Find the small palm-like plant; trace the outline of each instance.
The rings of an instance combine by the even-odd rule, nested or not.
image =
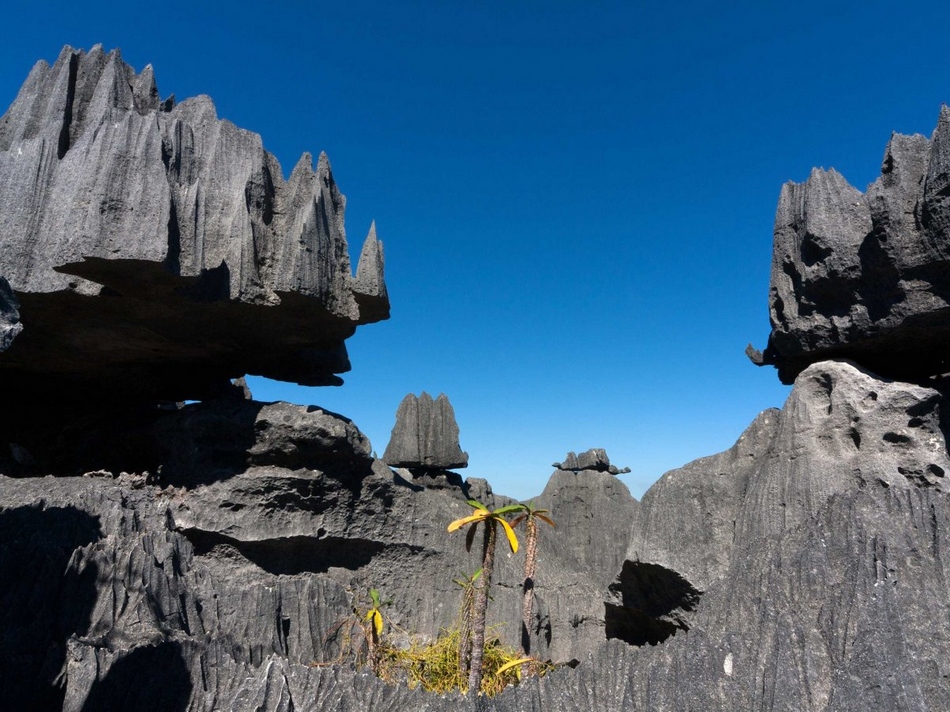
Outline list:
[[[537,559],[538,521],[542,521],[555,528],[553,520],[548,516],[549,510],[534,507],[533,502],[520,505],[521,513],[511,522],[512,526],[517,526],[523,521],[525,525],[525,549],[526,553],[524,573],[522,608],[522,652],[526,655],[530,653],[530,632],[533,622],[533,602]]]
[[[383,606],[389,605],[392,601],[381,602],[379,595],[379,591],[372,587],[369,591],[371,605],[368,611],[365,615],[364,620],[369,624],[369,628],[366,632],[366,637],[368,649],[368,656],[370,664],[375,672],[378,668],[379,662],[379,645],[384,625],[384,619],[381,610]]]
[[[484,654],[486,617],[488,605],[489,591],[493,571],[497,525],[501,525],[505,533],[512,552],[518,552],[518,541],[513,529],[504,516],[522,510],[523,505],[518,504],[505,506],[491,511],[483,504],[475,500],[467,500],[474,511],[471,515],[455,520],[449,524],[448,531],[452,532],[468,525],[466,549],[470,551],[478,524],[484,524],[484,533],[482,557],[482,575],[475,582],[475,594],[472,608],[471,647],[469,675],[469,692],[477,692],[481,687],[483,658]]]

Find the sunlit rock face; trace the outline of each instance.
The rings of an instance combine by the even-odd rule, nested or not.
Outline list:
[[[320,155],[315,171],[309,154],[303,156],[286,181],[277,160],[264,149],[260,137],[217,117],[212,101],[204,95],[176,104],[173,98],[161,100],[150,65],[137,75],[116,50],[107,54],[98,46],[86,53],[66,47],[52,66],[39,62],[0,122],[0,275],[8,281],[18,301],[23,331],[0,356],[0,385],[7,394],[27,394],[31,400],[170,401],[205,398],[228,380],[249,373],[310,385],[337,384],[349,365],[344,342],[359,325],[388,318],[389,304],[383,276],[382,246],[372,228],[353,276],[343,222],[345,200],[335,184],[326,155]]]
[[[835,171],[814,170],[805,183],[784,185],[776,214],[770,294],[771,335],[764,353],[749,352],[757,362],[776,366],[782,381],[789,384],[810,363],[833,357],[849,358],[886,377],[918,381],[950,371],[947,354],[950,339],[950,107],[943,107],[933,137],[893,135],[886,148],[880,177],[862,194]]]
[[[881,378],[846,362],[821,362],[800,373],[784,409],[763,412],[730,450],[667,473],[644,497],[627,560],[611,588],[606,633],[640,647],[623,651],[632,679],[621,688],[634,709],[681,709],[685,698],[689,709],[761,709],[842,710],[943,708],[950,702],[948,679],[926,671],[941,669],[950,650],[950,636],[938,622],[950,616],[944,572],[949,562],[940,538],[950,522],[945,474],[950,466],[946,443],[946,398],[937,390]]]

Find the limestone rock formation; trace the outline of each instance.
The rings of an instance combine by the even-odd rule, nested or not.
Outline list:
[[[943,106],[933,137],[893,135],[886,149],[880,177],[863,194],[849,185],[837,171],[814,170],[805,183],[784,185],[776,214],[770,296],[771,333],[764,353],[748,352],[755,362],[776,365],[782,382],[789,383],[811,363],[834,357],[850,358],[882,376],[918,382],[950,371],[950,197],[950,108]]]
[[[578,455],[572,451],[568,453],[563,463],[553,463],[553,467],[559,470],[578,472],[584,470],[608,473],[614,475],[629,473],[631,469],[627,468],[620,469],[611,464],[605,450],[601,448],[592,448]]]
[[[845,362],[826,362],[811,366],[800,375],[782,412],[767,411],[754,422],[732,450],[667,474],[643,499],[638,532],[614,588],[617,601],[624,599],[634,627],[638,612],[668,610],[667,642],[628,653],[637,672],[625,689],[633,708],[856,710],[879,709],[940,709],[950,704],[950,686],[942,673],[950,648],[950,603],[944,594],[946,555],[940,539],[950,520],[945,473],[950,466],[945,433],[946,399],[936,390],[883,379]]]
[[[530,681],[476,707],[485,710],[774,709],[818,710],[943,709],[950,701],[945,665],[950,656],[943,533],[950,526],[944,398],[938,390],[882,379],[843,361],[816,364],[801,374],[784,409],[763,412],[730,450],[666,474],[638,506],[627,507],[631,544],[605,604],[592,577],[547,529],[543,533],[539,574],[539,623],[553,626],[546,651],[572,654],[557,641],[600,615],[599,635],[616,639],[572,646],[580,666]],[[150,485],[132,476],[1,480],[0,530],[7,544],[0,552],[0,611],[4,631],[0,678],[5,701],[44,700],[55,710],[133,699],[144,709],[290,709],[336,705],[344,709],[475,709],[476,703],[393,687],[346,667],[308,667],[335,654],[331,628],[349,609],[354,595],[372,584],[396,600],[390,616],[404,628],[431,634],[453,618],[462,538],[445,537],[444,525],[467,511],[461,491],[428,490],[406,483],[377,461],[368,472],[343,467],[332,474],[263,464],[200,487]],[[517,559],[502,557],[493,607],[496,622],[518,619]],[[597,512],[608,505],[560,488],[551,500],[558,533],[577,534],[582,525],[565,510]],[[620,482],[603,472],[582,479],[566,471],[574,488],[600,486],[603,497]],[[42,562],[28,581],[22,575],[29,562]]]
[[[275,158],[264,149],[260,137],[217,117],[212,101],[205,95],[179,103],[160,99],[151,66],[136,75],[116,50],[107,54],[98,46],[86,53],[65,47],[53,66],[38,62],[0,123],[0,269],[19,301],[23,332],[0,358],[0,388],[30,401],[176,401],[205,398],[232,379],[251,373],[309,385],[337,384],[349,365],[344,343],[358,325],[388,318],[389,304],[383,277],[382,245],[371,230],[354,277],[351,271],[343,220],[344,200],[333,179],[327,157],[321,154],[315,171],[306,153],[286,181]]]
[[[605,468],[610,464],[604,449],[588,450],[578,458],[573,452],[569,453],[564,464],[590,463],[590,469],[581,468],[585,475],[580,478],[574,470],[562,467],[552,474],[542,494],[534,500],[537,507],[548,509],[556,526],[555,530],[544,530],[542,536],[567,552],[562,557],[576,561],[578,567],[590,572],[592,580],[603,593],[620,570],[639,515],[639,504],[624,484]]]
[[[451,404],[445,394],[440,394],[434,401],[428,393],[424,392],[418,397],[408,394],[399,405],[391,438],[382,459],[390,466],[434,470],[446,470],[467,467],[468,455],[461,450],[459,443],[459,430]]]
[[[304,700],[322,688],[325,670],[307,667],[313,662],[329,662],[341,653],[338,625],[370,586],[395,600],[386,617],[409,634],[430,638],[455,621],[461,594],[453,579],[478,567],[478,552],[465,553],[463,536],[446,535],[447,523],[471,511],[460,488],[421,488],[368,457],[369,444],[350,424],[331,414],[287,405],[226,400],[193,405],[172,414],[163,434],[192,456],[183,463],[167,458],[160,474],[93,472],[84,477],[0,479],[0,529],[6,545],[0,549],[0,625],[0,693],[8,705],[44,709],[79,709],[136,702],[136,709],[250,709],[270,693],[259,685],[284,687],[291,698]],[[536,620],[531,649],[557,660],[581,659],[603,639],[602,592],[572,557],[545,540],[537,574]],[[521,558],[500,556],[489,624],[509,641],[519,641]],[[480,495],[492,508],[511,502],[484,490]],[[330,680],[346,680],[353,673],[345,666],[333,671]],[[34,558],[44,563],[28,577]]]
[[[569,665],[487,700],[426,694],[338,663],[345,644],[340,627],[372,586],[394,601],[387,614],[399,643],[433,637],[456,619],[461,593],[452,580],[479,567],[479,558],[446,525],[471,511],[466,499],[474,496],[493,509],[513,501],[447,470],[466,465],[452,408],[446,397],[405,397],[384,460],[374,459],[368,439],[346,418],[319,408],[253,401],[239,376],[250,371],[307,382],[332,382],[346,360],[342,341],[357,326],[389,313],[380,246],[372,227],[354,277],[350,273],[342,227],[342,202],[324,158],[313,173],[306,158],[286,182],[258,138],[216,118],[209,99],[160,102],[149,67],[137,76],[117,55],[66,49],[54,67],[38,64],[0,126],[0,256],[0,288],[0,385],[14,420],[0,428],[0,694],[4,708],[39,710],[460,710],[770,710],[837,711],[950,709],[950,560],[944,536],[950,528],[947,380],[941,378],[947,332],[950,110],[943,110],[935,138],[893,137],[881,179],[862,196],[834,173],[816,172],[805,186],[786,186],[780,205],[773,272],[773,333],[764,358],[796,383],[783,409],[761,413],[731,449],[665,474],[637,503],[602,450],[568,454],[536,501],[558,524],[541,530],[531,652]],[[498,555],[488,625],[506,641],[519,641],[523,558]],[[201,392],[201,403],[168,403]],[[817,361],[843,352],[859,360]]]

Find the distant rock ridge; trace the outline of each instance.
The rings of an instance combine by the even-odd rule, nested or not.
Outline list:
[[[613,475],[624,474],[631,472],[629,467],[621,469],[611,464],[605,450],[601,448],[592,448],[578,455],[574,451],[569,452],[562,463],[552,463],[553,468],[561,470],[578,472],[584,470],[602,472],[606,472]]]
[[[831,358],[848,358],[885,377],[919,382],[950,371],[950,121],[950,108],[943,106],[932,138],[894,134],[886,147],[881,176],[862,194],[834,170],[813,170],[806,183],[783,185],[776,215],[770,289],[771,333],[764,353],[749,347],[747,352],[755,363],[775,365],[782,382],[788,384],[811,363]]]
[[[440,394],[435,400],[425,391],[418,397],[410,393],[401,401],[396,414],[396,421],[388,444],[382,459],[390,466],[414,469],[447,470],[468,467],[468,454],[462,451],[459,442],[459,430],[451,404],[445,394]]]
[[[0,365],[0,388],[36,399],[86,398],[155,401],[202,399],[228,381],[249,373],[309,385],[340,384],[338,374],[350,369],[344,342],[361,325],[389,318],[389,303],[383,275],[383,250],[372,225],[354,276],[351,271],[343,220],[345,200],[335,184],[326,155],[320,154],[315,171],[310,154],[304,154],[286,181],[275,158],[264,149],[259,136],[218,118],[212,101],[204,95],[178,103],[160,99],[151,65],[137,75],[116,50],[107,54],[99,45],[88,52],[65,47],[53,65],[38,62],[0,123],[0,270],[19,301],[23,333],[12,343],[5,337]]]

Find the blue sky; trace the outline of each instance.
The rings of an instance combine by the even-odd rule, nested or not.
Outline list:
[[[0,47],[0,103],[8,106],[35,60],[54,60],[62,46],[119,48],[137,71],[152,63],[162,96],[211,95],[221,117],[258,133],[288,173],[301,153],[326,151],[346,202],[351,253],[356,253],[373,219],[385,245],[392,320],[361,328],[348,344],[353,369],[339,389],[313,389],[253,380],[255,397],[321,405],[354,419],[381,454],[387,443],[398,403],[409,392],[447,393],[455,408],[470,466],[463,475],[488,478],[496,491],[523,499],[541,492],[554,463],[570,451],[604,446],[614,463],[634,470],[623,478],[637,497],[666,470],[729,447],[760,410],[782,405],[787,393],[771,369],[755,369],[742,353],[748,341],[762,348],[769,333],[767,299],[773,214],[782,182],[804,180],[812,166],[835,167],[862,191],[877,175],[890,131],[931,135],[941,103],[950,101],[949,3],[941,2],[792,2],[533,2],[289,2],[37,3],[14,0],[5,6],[6,37]]]

